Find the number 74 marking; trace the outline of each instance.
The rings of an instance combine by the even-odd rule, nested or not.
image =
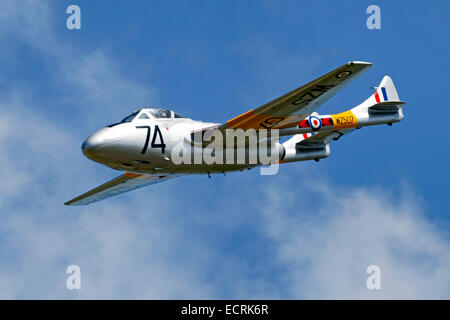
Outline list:
[[[155,129],[153,135],[151,143],[151,148],[161,148],[162,153],[164,154],[165,152],[166,145],[164,142],[163,137],[158,125],[155,125]],[[143,150],[142,148],[141,154],[145,154],[146,150],[147,151],[151,133],[151,127],[149,126],[136,126],[137,129],[146,129],[147,131],[146,139],[144,145]],[[161,143],[156,143],[157,136],[159,136],[160,142]]]

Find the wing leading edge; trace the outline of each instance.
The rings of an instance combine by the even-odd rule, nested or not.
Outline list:
[[[323,103],[329,99],[369,68],[373,64],[366,62],[354,61],[346,64],[312,81],[307,84],[288,93],[260,107],[251,110],[235,118],[228,121],[218,129],[223,130],[228,128],[241,129],[264,129],[285,128],[294,126],[300,121],[304,119],[320,107]]]
[[[138,174],[126,172],[126,173],[95,188],[65,203],[65,205],[73,206],[78,205],[85,205],[89,204],[124,193],[146,186],[166,181],[177,176],[178,175],[158,175]]]

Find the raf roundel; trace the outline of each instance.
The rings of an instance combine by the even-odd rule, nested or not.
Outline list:
[[[353,72],[349,71],[344,71],[342,72],[341,72],[337,74],[336,73],[336,78],[344,78],[351,74]]]
[[[318,131],[322,126],[322,122],[321,122],[320,118],[319,118],[315,116],[310,116],[309,119],[308,118],[312,130],[314,131]]]

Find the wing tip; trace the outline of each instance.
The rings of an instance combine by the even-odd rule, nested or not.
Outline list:
[[[346,65],[355,65],[353,64],[361,65],[372,66],[372,63],[364,61],[350,61],[346,63],[348,64]]]
[[[64,203],[64,205],[69,206],[78,206],[85,205],[85,203],[82,203],[79,199],[75,198],[75,199],[70,200]]]

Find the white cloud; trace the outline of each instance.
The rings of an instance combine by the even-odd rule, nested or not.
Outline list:
[[[428,222],[412,193],[406,190],[401,193],[373,188],[348,188],[326,183],[326,185],[303,176],[306,181],[295,187],[292,181],[287,181],[287,189],[299,191],[296,195],[280,193],[271,191],[266,194],[268,200],[262,208],[265,218],[263,227],[271,239],[277,243],[277,260],[287,268],[288,287],[292,298],[368,299],[375,298],[393,299],[432,298],[450,298],[450,276],[447,271],[450,263],[450,245],[437,227]],[[382,289],[370,291],[366,287],[366,268],[372,264],[381,266]]]
[[[8,270],[2,269],[2,279],[11,277],[17,281],[8,283],[2,293],[3,297],[38,298],[120,298],[124,299],[135,298],[187,298],[195,291],[196,295],[202,297],[210,296],[207,283],[202,283],[199,265],[179,264],[180,260],[172,257],[172,251],[180,240],[171,225],[138,208],[130,217],[125,205],[109,205],[97,210],[87,209],[76,213],[77,217],[56,219],[56,215],[51,219],[36,216],[31,210],[9,215],[1,231],[10,235],[8,242],[15,250],[15,263],[6,263]],[[78,264],[82,269],[82,289],[79,293],[65,289],[65,268],[71,264]],[[69,214],[67,210],[59,209],[55,206],[50,209],[55,214],[58,210],[61,216]],[[152,197],[145,197],[150,201],[157,201]],[[202,257],[197,253],[196,257],[201,261]]]
[[[34,83],[20,82],[0,88],[0,156],[0,215],[3,221],[0,227],[3,243],[0,253],[0,295],[4,298],[22,298],[119,297],[123,298],[184,297],[194,288],[198,296],[205,296],[209,289],[198,281],[198,270],[178,264],[171,250],[181,241],[172,222],[162,218],[152,217],[151,213],[158,210],[165,197],[161,195],[151,195],[134,204],[134,210],[130,211],[129,206],[123,203],[77,209],[64,207],[63,202],[76,190],[83,190],[106,178],[87,165],[79,150],[81,133],[67,128],[67,123],[49,115],[49,107],[39,94],[32,91]],[[32,53],[51,63],[54,70],[46,70],[47,80],[52,80],[68,87],[67,100],[83,120],[77,128],[90,127],[105,114],[109,115],[119,109],[130,111],[128,103],[150,101],[154,96],[154,90],[136,83],[120,71],[116,62],[100,50],[88,51],[74,55],[71,45],[57,38],[50,27],[53,17],[47,2],[39,1],[3,1],[1,8],[0,25],[4,27],[0,33],[2,41],[15,39],[6,46],[13,52],[13,43],[24,43]],[[84,290],[79,293],[69,292],[65,287],[65,269],[71,262],[82,266]],[[196,252],[197,261],[202,261],[202,252]],[[187,253],[193,248],[185,247]],[[7,58],[14,60],[13,54]]]
[[[5,298],[168,298],[172,297],[187,298],[194,288],[197,296],[208,297],[212,294],[208,284],[201,281],[201,263],[209,254],[201,252],[202,243],[181,246],[183,233],[176,224],[161,213],[167,210],[175,214],[177,210],[165,204],[170,202],[170,194],[156,190],[132,201],[133,210],[127,202],[114,202],[95,207],[73,208],[65,207],[63,203],[74,190],[82,190],[93,184],[100,174],[86,169],[81,157],[76,136],[35,113],[24,112],[28,107],[17,102],[9,102],[0,103],[2,114],[2,129],[0,135],[0,177],[0,209],[2,246],[0,252],[0,297]],[[82,292],[72,292],[65,288],[65,268],[70,264],[78,264],[82,269]],[[191,266],[180,262],[174,251],[194,252],[195,260]],[[6,112],[6,105],[13,108]]]
[[[28,42],[36,46],[44,48],[54,37],[51,27],[50,10],[48,3],[48,1],[30,0],[15,1],[11,0],[7,0],[0,3],[0,40],[20,40]]]
[[[133,74],[127,74],[125,70],[120,69],[120,64],[101,49],[96,49],[81,47],[58,35],[56,31],[66,27],[62,21],[66,11],[59,13],[54,12],[48,2],[31,0],[19,1],[2,1],[0,8],[0,38],[6,51],[10,53],[5,56],[13,63],[19,54],[25,48],[32,51],[35,58],[40,62],[46,73],[42,81],[51,82],[54,93],[59,99],[48,102],[46,107],[54,112],[66,112],[77,121],[83,121],[84,127],[92,129],[102,120],[105,126],[109,121],[117,121],[135,109],[150,105],[158,105],[158,97],[157,92],[150,83],[141,83],[133,78]],[[25,85],[36,85],[23,79],[21,83],[12,83],[8,81],[8,90],[17,91],[23,91]],[[62,16],[56,18],[57,13]]]

